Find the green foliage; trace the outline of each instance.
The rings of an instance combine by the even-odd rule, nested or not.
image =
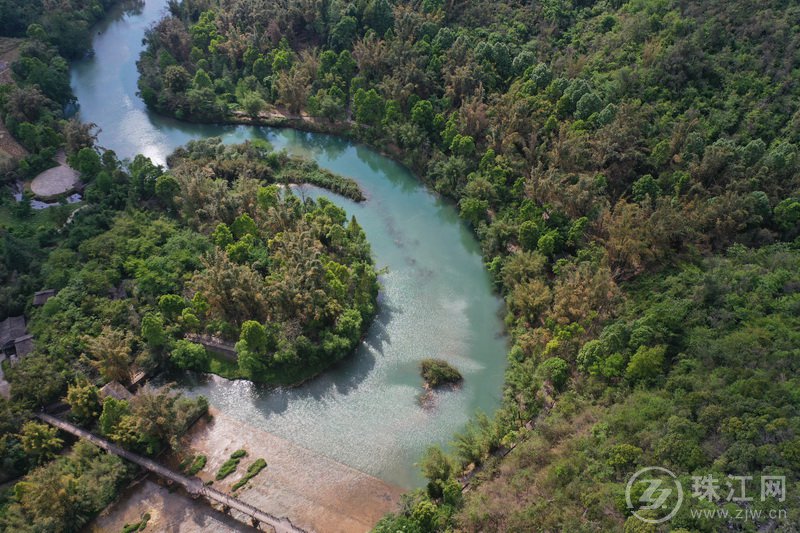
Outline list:
[[[626,378],[634,382],[642,382],[647,383],[652,382],[663,374],[663,368],[665,360],[666,346],[661,345],[654,347],[639,346],[636,352],[632,355],[625,372]]]
[[[96,178],[101,169],[101,162],[98,154],[93,148],[87,147],[81,149],[76,156],[75,164],[81,175],[82,180],[90,182]]]
[[[165,330],[163,317],[159,314],[153,313],[147,313],[142,319],[141,336],[151,349],[158,349],[162,348],[167,344],[168,338]]]
[[[124,417],[130,415],[130,405],[128,401],[124,400],[118,400],[112,397],[109,397],[104,400],[101,414],[98,422],[100,430],[103,435],[110,436],[116,427]]]
[[[156,110],[194,120],[224,120],[244,102],[287,105],[293,113],[312,110],[354,136],[394,152],[459,207],[480,238],[485,260],[508,303],[507,323],[514,340],[498,424],[472,424],[456,441],[462,461],[482,462],[504,434],[513,442],[522,423],[541,423],[521,445],[525,460],[480,476],[456,521],[446,497],[411,496],[399,515],[380,523],[377,530],[558,530],[635,530],[619,505],[619,478],[637,461],[666,464],[686,472],[702,468],[747,473],[755,467],[794,469],[793,376],[795,251],[778,247],[760,257],[735,246],[728,258],[718,256],[736,242],[752,247],[797,239],[797,85],[788,82],[796,67],[796,5],[693,4],[633,2],[596,6],[585,3],[463,2],[454,8],[441,1],[395,2],[254,4],[238,0],[224,7],[240,15],[222,25],[218,7],[173,2],[171,18],[150,30],[140,65],[142,98]],[[80,273],[57,277],[62,293],[32,320],[45,357],[36,356],[9,371],[14,398],[34,404],[63,395],[67,374],[89,337],[102,336],[103,326],[132,331],[130,362],[145,360],[140,325],[127,326],[126,306],[105,302],[104,293],[122,279],[133,279],[136,314],[144,317],[165,294],[165,332],[176,339],[186,331],[207,332],[235,340],[248,319],[275,330],[274,343],[258,357],[265,379],[299,379],[343,356],[374,313],[375,282],[361,230],[325,205],[304,206],[242,184],[232,187],[241,204],[219,208],[226,184],[245,174],[267,183],[317,183],[360,200],[358,186],[251,146],[219,149],[219,143],[201,143],[188,150],[198,169],[210,164],[220,182],[196,180],[195,198],[181,198],[172,183],[157,201],[207,242],[184,255],[186,235],[166,245],[161,235],[115,232],[79,250],[79,245],[111,229],[110,217],[93,211],[79,218],[96,221],[69,232]],[[69,2],[47,14],[38,1],[0,9],[1,27],[20,36],[28,27],[31,40],[12,69],[20,90],[2,92],[2,113],[9,130],[35,151],[19,165],[29,175],[46,168],[63,134],[57,119],[70,97],[68,68],[47,41],[66,53],[85,47],[94,13]],[[40,284],[35,276],[46,257],[31,234],[14,228],[4,235],[3,307],[19,313]],[[86,197],[113,209],[122,209],[133,196],[150,194],[149,179],[127,181],[109,168],[97,169],[85,151],[89,173],[98,170]],[[229,226],[246,212],[258,227],[207,258],[224,266],[217,269],[189,261],[212,248],[207,236],[220,222]],[[287,233],[250,207],[262,201],[293,224]],[[547,414],[549,389],[539,387],[554,376],[572,375]],[[739,525],[695,522],[683,515],[674,525],[693,530],[724,530]],[[193,292],[196,284],[227,289],[201,291],[207,305],[196,306],[176,295]],[[326,257],[296,262],[296,251],[321,245]],[[108,244],[130,240],[142,247],[124,251]],[[191,179],[193,168],[187,162],[175,184]],[[286,325],[300,321],[303,332],[287,336]],[[600,417],[595,431],[575,429]],[[349,108],[358,126],[343,124]],[[322,47],[320,55],[308,54],[309,43]],[[501,483],[509,470],[515,472],[514,483]],[[314,310],[331,308],[336,316],[322,316]],[[591,491],[584,486],[578,475],[591,477]],[[189,287],[183,274],[199,271]],[[32,217],[23,201],[18,213]],[[252,290],[265,280],[269,291]]]
[[[103,434],[112,440],[129,449],[150,455],[154,455],[166,447],[177,450],[179,438],[192,423],[207,412],[208,404],[206,398],[188,399],[171,391],[169,387],[153,388],[148,385],[143,388],[129,401],[107,398],[104,402],[103,411],[99,419],[99,425]]]
[[[194,476],[204,468],[207,462],[207,457],[201,454],[192,458],[187,467],[185,471],[188,476]]]
[[[427,386],[433,388],[437,388],[446,385],[455,384],[461,382],[463,378],[459,371],[444,360],[434,359],[423,359],[420,364],[420,373]]]
[[[46,424],[36,422],[32,421],[28,421],[22,426],[22,430],[19,436],[22,447],[26,454],[28,454],[34,463],[40,464],[55,457],[55,454],[63,447],[63,441],[57,437],[57,429]]]
[[[544,361],[539,365],[538,370],[543,379],[550,382],[556,390],[562,389],[566,382],[569,376],[570,370],[569,364],[565,360],[558,357],[551,357]]]
[[[579,373],[573,377],[577,390],[561,393],[554,408],[538,419],[533,430],[504,461],[501,468],[492,469],[487,491],[477,488],[478,497],[471,491],[458,518],[465,529],[482,529],[498,522],[482,513],[487,504],[501,503],[504,507],[499,516],[501,521],[520,521],[527,529],[553,530],[580,523],[603,531],[633,527],[618,503],[628,477],[642,466],[659,465],[671,469],[689,484],[691,477],[711,473],[721,479],[728,475],[752,475],[777,469],[793,479],[798,475],[791,451],[796,438],[791,430],[800,420],[790,389],[795,381],[780,378],[794,373],[794,360],[786,358],[797,342],[797,291],[787,289],[786,282],[800,274],[800,254],[787,245],[777,245],[760,249],[733,246],[727,254],[686,265],[665,275],[649,274],[628,287],[629,299],[615,318],[608,321],[597,338],[581,343],[576,360]],[[698,499],[689,498],[671,525],[709,532],[734,527],[735,521],[716,516],[703,523],[690,514],[702,506]],[[520,496],[513,480],[530,479],[536,489],[550,494],[549,513],[531,515],[526,510],[538,504],[535,497]],[[481,455],[477,431],[460,438],[456,449],[469,460]],[[571,503],[575,493],[591,495],[581,507]],[[772,455],[767,449],[779,450],[790,455]]]
[[[66,401],[70,407],[70,415],[80,423],[85,424],[92,422],[100,415],[101,411],[99,392],[97,388],[86,380],[80,380],[68,387]]]
[[[217,473],[215,479],[219,481],[225,478],[234,472],[235,472],[242,458],[246,456],[247,452],[244,450],[237,450],[231,454],[230,458],[222,464]]]
[[[241,488],[246,485],[249,481],[251,479],[260,473],[263,469],[267,467],[267,464],[265,460],[261,458],[259,458],[248,466],[248,468],[244,476],[232,486],[232,490],[235,491]]]
[[[96,515],[115,499],[117,493],[130,479],[129,472],[122,459],[104,452],[85,441],[78,441],[68,455],[59,456],[56,460],[34,470],[14,486],[14,501],[0,515],[0,526],[3,530],[30,533],[45,531],[76,531],[81,529]]]
[[[46,355],[31,355],[20,360],[17,364],[6,368],[5,373],[6,378],[11,384],[11,399],[31,408],[45,405],[60,398],[66,390],[67,382],[61,369],[63,365],[50,361]]]
[[[144,513],[139,521],[134,523],[129,524],[125,524],[122,530],[122,533],[133,533],[139,531],[144,531],[151,517],[149,513]]]
[[[450,458],[444,453],[440,447],[429,447],[420,463],[420,468],[422,473],[428,481],[427,490],[429,496],[433,498],[439,498],[443,496],[450,483],[456,480],[454,478],[456,472],[455,466]]]
[[[170,359],[178,368],[182,369],[203,371],[208,366],[209,356],[204,346],[182,339],[177,341],[170,355]]]
[[[264,110],[267,104],[258,94],[251,92],[244,97],[241,102],[242,109],[249,115],[253,117],[258,117],[261,111]]]
[[[359,88],[355,93],[353,97],[353,113],[356,120],[361,123],[373,126],[379,125],[383,119],[385,102],[381,96],[373,88],[366,92],[363,88]]]
[[[413,107],[411,113],[411,119],[413,123],[425,131],[430,131],[433,127],[434,114],[433,107],[430,101],[426,100],[419,100]]]

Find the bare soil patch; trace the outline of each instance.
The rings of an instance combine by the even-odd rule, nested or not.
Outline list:
[[[229,417],[212,408],[210,420],[200,419],[183,441],[187,456],[207,455],[206,465],[196,476],[214,487],[277,517],[288,517],[293,524],[310,532],[325,533],[362,533],[370,531],[382,516],[398,509],[402,489],[266,432]],[[194,500],[181,490],[172,492],[150,477],[125,491],[119,500],[108,507],[86,530],[92,532],[121,531],[125,524],[137,523],[145,512],[151,515],[146,531],[167,531],[176,533],[253,531],[255,530],[210,507],[203,499]],[[219,482],[214,479],[222,464],[238,449],[245,449],[247,453],[234,473]],[[260,458],[266,459],[267,466],[241,489],[233,492],[232,486],[243,477],[249,465]]]
[[[127,490],[118,501],[110,506],[88,526],[87,531],[94,533],[120,532],[125,525],[138,522],[144,513],[149,513],[151,517],[147,524],[145,531],[181,533],[201,533],[205,532],[228,533],[255,530],[212,508],[201,500],[194,500],[181,491],[171,491],[148,477]]]
[[[206,481],[213,480],[220,466],[238,449],[245,449],[249,454],[242,459],[237,471],[220,482],[214,481],[213,486],[225,492],[232,492],[231,488],[245,473],[249,464],[259,458],[266,459],[267,467],[235,493],[238,498],[276,516],[289,518],[293,524],[306,530],[324,533],[368,532],[385,513],[397,510],[403,489],[294,444],[288,441],[212,410],[213,417],[210,422],[202,421],[195,425],[186,442],[192,454],[205,454],[208,459],[206,466],[197,476]]]

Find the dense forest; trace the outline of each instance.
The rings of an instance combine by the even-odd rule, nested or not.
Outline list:
[[[74,207],[64,205],[48,209],[46,215],[35,216],[31,209],[28,194],[17,205],[7,188],[19,180],[31,179],[44,170],[56,165],[54,157],[59,149],[63,148],[76,168],[82,163],[78,160],[80,149],[92,146],[95,139],[94,126],[67,117],[75,99],[70,86],[68,60],[80,57],[89,52],[91,44],[91,25],[101,19],[114,2],[94,2],[72,1],[61,2],[58,9],[45,9],[45,2],[19,2],[2,0],[0,4],[0,37],[24,37],[19,46],[18,59],[10,65],[10,83],[0,83],[0,116],[3,122],[0,134],[13,136],[27,153],[20,159],[12,158],[0,146],[0,218],[5,226],[1,231],[0,250],[3,260],[0,264],[0,317],[22,314],[33,293],[42,288],[39,273],[46,249],[56,243],[59,238],[53,227],[63,225]],[[13,223],[4,223],[13,214]]]
[[[140,95],[151,108],[186,120],[277,123],[289,117],[303,127],[341,132],[396,156],[456,205],[481,242],[487,268],[507,303],[506,325],[512,337],[502,409],[490,416],[480,414],[455,438],[449,453],[434,447],[420,462],[429,485],[406,496],[401,511],[380,521],[376,531],[658,531],[632,516],[624,495],[627,478],[644,465],[673,469],[689,488],[697,475],[724,480],[717,501],[688,497],[669,527],[682,531],[792,530],[800,520],[800,400],[796,375],[800,325],[800,112],[798,3],[792,0],[751,3],[735,0],[488,1],[430,0],[174,0],[165,19],[149,31],[140,64]],[[131,475],[123,463],[81,442],[66,455],[57,432],[30,420],[31,410],[63,397],[74,420],[142,454],[172,448],[192,417],[206,409],[164,390],[146,390],[133,401],[99,401],[97,387],[111,379],[127,379],[132,368],[150,371],[191,368],[268,381],[298,381],[349,353],[375,314],[376,281],[363,231],[330,201],[302,201],[287,192],[289,185],[308,181],[360,200],[356,185],[255,143],[227,147],[215,140],[194,143],[172,155],[168,171],[141,157],[125,162],[93,148],[94,128],[65,118],[72,102],[67,62],[90,49],[90,27],[111,6],[109,1],[0,2],[0,34],[23,38],[9,84],[0,85],[0,111],[5,127],[29,153],[20,162],[1,161],[3,184],[32,177],[49,166],[60,147],[88,185],[80,212],[65,204],[36,214],[4,193],[0,208],[0,318],[27,312],[38,343],[35,353],[7,371],[13,399],[0,401],[0,460],[3,479],[26,475],[11,491],[0,492],[0,527],[16,531],[74,531],[105,506]],[[787,501],[726,502],[726,476],[786,475]],[[238,366],[210,355],[195,340],[208,334],[236,346]],[[740,520],[735,510],[786,509],[787,514]],[[43,287],[60,290],[44,307],[33,309],[30,297]],[[726,510],[729,514],[696,515],[697,510]]]
[[[513,337],[502,409],[492,417],[480,416],[455,440],[451,457],[433,449],[421,464],[430,481],[426,491],[410,494],[402,512],[380,523],[379,531],[484,530],[647,530],[647,524],[631,519],[624,500],[625,479],[640,467],[657,464],[675,469],[681,476],[782,474],[796,484],[800,468],[794,459],[799,430],[793,372],[797,353],[798,235],[800,231],[798,33],[796,2],[641,0],[607,2],[383,0],[313,2],[237,0],[186,0],[170,3],[170,15],[149,31],[139,65],[141,97],[155,110],[190,120],[275,122],[283,117],[299,118],[300,126],[342,132],[397,156],[440,193],[454,200],[481,241],[487,267],[507,301],[506,323]],[[698,519],[685,513],[673,519],[673,527],[701,531],[744,527],[792,527],[800,511],[796,495],[788,496],[789,518],[765,518],[746,525],[734,518]],[[465,470],[472,471],[469,491],[462,497],[455,480]],[[516,444],[517,448],[501,461],[495,455]]]
[[[344,211],[324,199],[303,201],[270,182],[307,171],[354,188],[352,181],[322,173],[307,162],[292,160],[270,151],[266,143],[225,146],[217,139],[193,142],[172,156],[169,174],[139,155],[128,167],[142,190],[138,196],[156,203],[149,211],[129,208],[111,217],[106,231],[90,237],[84,234],[51,253],[43,266],[44,284],[59,292],[31,315],[30,329],[48,357],[68,361],[83,352],[99,366],[106,379],[124,381],[131,364],[152,374],[170,363],[182,369],[206,370],[217,364],[221,370],[258,381],[294,382],[311,376],[352,351],[376,312],[377,283],[364,233],[354,218],[348,222]],[[212,359],[202,345],[191,340],[206,334],[236,344],[238,369]],[[99,170],[87,195],[90,199],[96,186],[118,195],[111,176],[118,168]],[[11,378],[25,367],[22,361],[9,374]]]
[[[8,83],[0,85],[0,108],[5,128],[27,149],[25,158],[4,162],[0,208],[0,318],[24,314],[34,341],[33,351],[13,364],[3,360],[4,377],[10,382],[10,399],[0,398],[0,483],[17,480],[0,488],[0,531],[80,531],[136,474],[135,468],[83,441],[73,443],[55,429],[33,420],[34,411],[61,401],[69,419],[129,449],[149,456],[180,449],[180,436],[209,407],[204,398],[188,399],[166,387],[143,387],[129,399],[101,393],[100,386],[114,381],[126,386],[137,372],[151,376],[189,369],[272,383],[295,383],[315,375],[353,351],[376,314],[378,285],[369,245],[359,223],[329,201],[295,196],[293,188],[303,183],[323,187],[358,202],[364,198],[355,181],[329,173],[310,162],[276,152],[264,141],[225,146],[218,138],[193,142],[171,155],[168,170],[141,156],[121,162],[113,152],[95,147],[95,126],[66,118],[73,100],[66,61],[89,52],[91,24],[101,18],[111,2],[65,2],[54,8],[48,4],[3,2],[0,6],[4,34],[22,37]],[[62,149],[84,185],[82,202],[34,210],[27,192],[16,202],[10,187],[52,166],[56,151]],[[226,358],[203,347],[207,338],[230,346],[235,356]],[[34,305],[34,293],[47,288],[54,293],[43,305]]]
[[[278,383],[293,383],[309,378],[349,354],[360,341],[376,312],[377,278],[364,232],[353,218],[327,200],[300,199],[291,192],[289,183],[318,182],[358,199],[360,192],[353,181],[321,171],[314,164],[273,152],[265,142],[225,147],[218,139],[194,142],[172,155],[168,172],[141,156],[123,164],[109,151],[101,155],[88,146],[77,153],[82,180],[87,184],[84,204],[69,221],[43,229],[51,239],[29,243],[7,238],[4,259],[9,262],[35,249],[41,263],[28,273],[38,285],[58,291],[42,307],[33,307],[31,293],[18,294],[36,344],[33,353],[3,368],[11,387],[11,400],[0,399],[0,460],[3,480],[29,473],[15,488],[7,507],[0,506],[0,526],[16,531],[75,530],[108,504],[130,476],[126,467],[82,443],[67,457],[49,462],[65,444],[48,426],[28,421],[32,411],[62,398],[70,407],[70,417],[125,446],[148,455],[179,447],[177,438],[206,407],[205,400],[188,401],[166,390],[139,391],[130,401],[99,397],[98,386],[113,380],[126,385],[139,370],[147,375],[187,369]],[[107,471],[100,479],[52,504],[40,498],[40,493],[96,476],[95,468]],[[210,337],[231,344],[237,356],[232,362],[205,349],[201,339]],[[4,232],[26,226],[23,219]],[[74,480],[60,472],[73,472]]]

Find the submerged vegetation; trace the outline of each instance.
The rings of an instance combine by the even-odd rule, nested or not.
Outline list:
[[[194,476],[202,470],[205,466],[207,462],[207,456],[202,454],[188,458],[186,462],[181,464],[181,470],[185,471],[188,476]]]
[[[149,513],[144,513],[141,517],[139,521],[131,524],[125,524],[122,530],[122,533],[132,533],[145,530],[149,521],[151,517]]]

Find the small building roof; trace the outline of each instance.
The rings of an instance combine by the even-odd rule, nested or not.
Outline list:
[[[33,337],[30,333],[21,337],[19,337],[14,341],[15,345],[16,355],[19,358],[23,357],[29,354],[33,349]]]
[[[130,400],[133,396],[127,388],[117,381],[111,381],[102,387],[99,392],[100,396],[104,399],[108,397],[112,397],[117,400]]]
[[[42,291],[36,292],[34,295],[33,302],[34,306],[39,306],[43,305],[51,298],[56,295],[56,289],[47,289]]]
[[[9,317],[0,323],[0,347],[3,347],[14,340],[27,334],[26,324],[24,316],[18,316],[16,317]]]

